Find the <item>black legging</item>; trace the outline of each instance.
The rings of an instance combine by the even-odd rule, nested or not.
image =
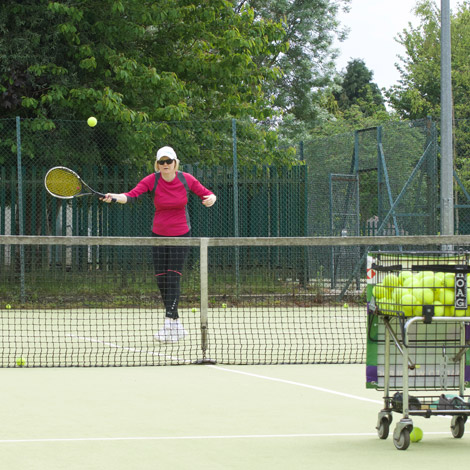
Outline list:
[[[178,312],[178,306],[180,294],[180,283],[183,267],[189,252],[189,246],[153,246],[152,251],[155,274],[157,282],[166,311],[166,317],[176,319],[179,317]],[[191,237],[190,232],[178,237]],[[152,233],[153,238],[162,236]]]

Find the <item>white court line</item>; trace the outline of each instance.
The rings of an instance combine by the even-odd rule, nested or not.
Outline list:
[[[290,438],[313,438],[352,437],[377,436],[376,432],[372,433],[308,433],[300,434],[265,434],[255,435],[251,434],[245,435],[219,435],[197,436],[164,436],[118,437],[94,437],[72,438],[54,438],[20,439],[0,439],[0,444],[33,443],[80,442],[94,442],[99,441],[103,442],[124,441],[142,441],[195,440],[225,440],[248,439],[267,439]],[[425,435],[446,435],[450,432],[426,432]]]
[[[219,370],[253,377],[261,379],[293,385],[311,389],[327,393],[357,400],[369,402],[377,404],[383,404],[383,401],[375,400],[355,395],[345,393],[321,387],[306,384],[283,379],[276,378],[252,373],[231,369],[213,365],[206,366]]]
[[[130,351],[132,352],[145,353],[149,355],[165,357],[165,358],[178,361],[181,361],[189,364],[192,361],[182,359],[178,357],[167,355],[163,353],[160,353],[152,351],[133,348],[129,347],[125,347],[117,344],[103,341],[99,339],[71,334],[67,334],[66,336],[82,340],[82,341],[86,341],[100,344],[114,348]]]

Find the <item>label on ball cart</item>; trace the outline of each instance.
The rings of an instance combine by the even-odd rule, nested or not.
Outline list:
[[[455,275],[455,310],[467,310],[467,273],[456,272]]]

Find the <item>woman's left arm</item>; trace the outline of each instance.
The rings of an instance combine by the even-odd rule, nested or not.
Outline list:
[[[196,178],[191,175],[185,173],[186,179],[187,179],[189,188],[191,191],[202,199],[202,204],[206,207],[211,207],[216,201],[216,196],[208,189],[201,184]]]

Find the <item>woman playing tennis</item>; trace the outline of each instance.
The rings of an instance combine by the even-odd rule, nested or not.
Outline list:
[[[114,199],[118,202],[124,204],[133,201],[144,193],[153,193],[155,212],[153,220],[152,237],[191,237],[191,229],[187,207],[188,199],[188,190],[200,197],[204,206],[211,207],[216,201],[216,196],[191,175],[178,170],[180,163],[173,148],[166,146],[159,149],[156,156],[155,168],[156,172],[147,176],[140,181],[135,188],[128,192],[119,194],[107,193],[103,201],[110,203]],[[183,338],[187,333],[179,320],[178,307],[180,292],[180,283],[184,264],[189,251],[189,246],[153,246],[152,251],[156,279],[166,311],[166,315],[163,328],[154,335],[156,340],[166,342],[175,342]]]

